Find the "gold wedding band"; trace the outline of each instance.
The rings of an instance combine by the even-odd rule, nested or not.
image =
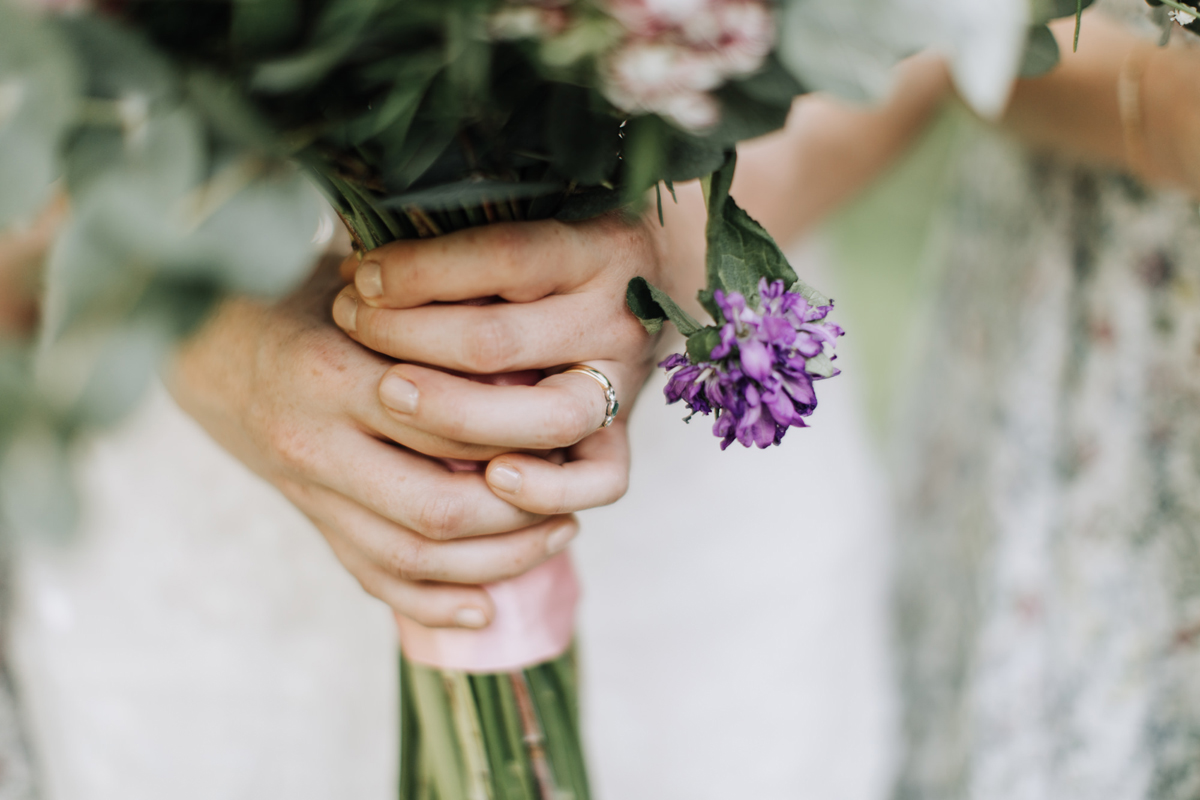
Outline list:
[[[599,428],[607,428],[612,424],[619,410],[619,404],[614,386],[605,374],[594,368],[583,364],[579,364],[566,369],[563,374],[574,373],[584,374],[596,381],[604,391],[606,403],[605,418]]]

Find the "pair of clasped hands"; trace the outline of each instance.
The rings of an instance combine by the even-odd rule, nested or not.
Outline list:
[[[171,385],[177,401],[227,449],[274,485],[315,523],[341,562],[369,593],[426,627],[482,628],[490,624],[495,608],[481,585],[521,574],[566,548],[579,529],[572,512],[617,501],[627,488],[629,461],[625,418],[632,400],[653,367],[655,341],[625,307],[625,284],[636,274],[656,280],[663,247],[648,222],[614,215],[583,223],[535,222],[485,226],[430,240],[397,242],[338,262],[327,258],[298,292],[274,305],[246,299],[228,301],[181,355]],[[597,380],[561,370],[580,362],[601,371],[613,384],[624,411],[610,427],[602,428],[608,402]],[[533,386],[491,385],[466,377],[542,369],[547,376]],[[455,473],[440,458],[488,462],[484,471]],[[480,298],[500,300],[482,305],[465,302]]]

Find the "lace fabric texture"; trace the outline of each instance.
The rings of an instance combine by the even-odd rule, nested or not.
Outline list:
[[[896,612],[905,747],[895,800],[1191,800],[1200,797],[1200,381],[1200,221],[1194,204],[1179,196],[1151,193],[1127,178],[1087,170],[1026,153],[996,135],[977,132],[963,149],[961,167],[948,207],[951,216],[940,261],[945,264],[897,454],[900,507]]]

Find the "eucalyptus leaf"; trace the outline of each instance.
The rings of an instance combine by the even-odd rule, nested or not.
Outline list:
[[[168,355],[174,339],[167,327],[152,319],[137,319],[129,322],[96,329],[90,333],[95,337],[87,365],[89,369],[71,410],[80,423],[93,428],[109,427],[133,411],[160,365]],[[55,352],[51,349],[43,358],[53,358]]]
[[[1020,77],[1025,79],[1036,78],[1047,74],[1058,65],[1061,55],[1058,45],[1053,33],[1048,26],[1042,25],[1030,29],[1029,36],[1026,46],[1020,71]]]
[[[138,99],[148,106],[174,98],[178,92],[178,75],[168,60],[139,34],[105,16],[93,14],[61,16],[55,21],[79,62],[82,75],[86,78],[86,92],[96,99],[121,100]]]
[[[60,173],[59,154],[60,140],[74,116],[78,102],[78,78],[74,61],[57,35],[46,26],[38,24],[11,4],[0,2],[0,188],[0,231],[19,220],[31,220],[48,199],[51,185]]]
[[[39,420],[23,426],[0,455],[0,505],[7,528],[21,535],[61,540],[73,531],[79,515],[79,507],[73,489],[70,465],[65,440],[48,420]]]
[[[285,168],[272,173],[260,175],[232,196],[203,221],[192,236],[183,243],[182,262],[192,266],[183,273],[199,277],[210,275],[227,291],[276,296],[291,290],[308,274],[318,253],[313,237],[326,206],[315,188],[295,169]]]

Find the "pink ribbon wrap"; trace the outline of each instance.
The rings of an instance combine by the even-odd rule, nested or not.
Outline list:
[[[494,603],[496,612],[492,624],[482,629],[428,628],[400,615],[396,615],[402,649],[410,660],[430,667],[474,673],[512,672],[554,659],[566,651],[572,641],[579,590],[579,583],[568,553],[563,552],[555,556],[521,576],[484,586]]]
[[[573,638],[580,586],[568,552],[562,552],[520,576],[484,586],[496,609],[490,626],[477,630],[454,628],[428,628],[399,614],[395,615],[402,649],[410,661],[439,669],[478,673],[512,672],[554,659],[566,652]],[[542,378],[540,370],[493,376],[481,376],[474,379],[498,385],[534,385]],[[443,459],[453,471],[483,470],[487,463]]]

